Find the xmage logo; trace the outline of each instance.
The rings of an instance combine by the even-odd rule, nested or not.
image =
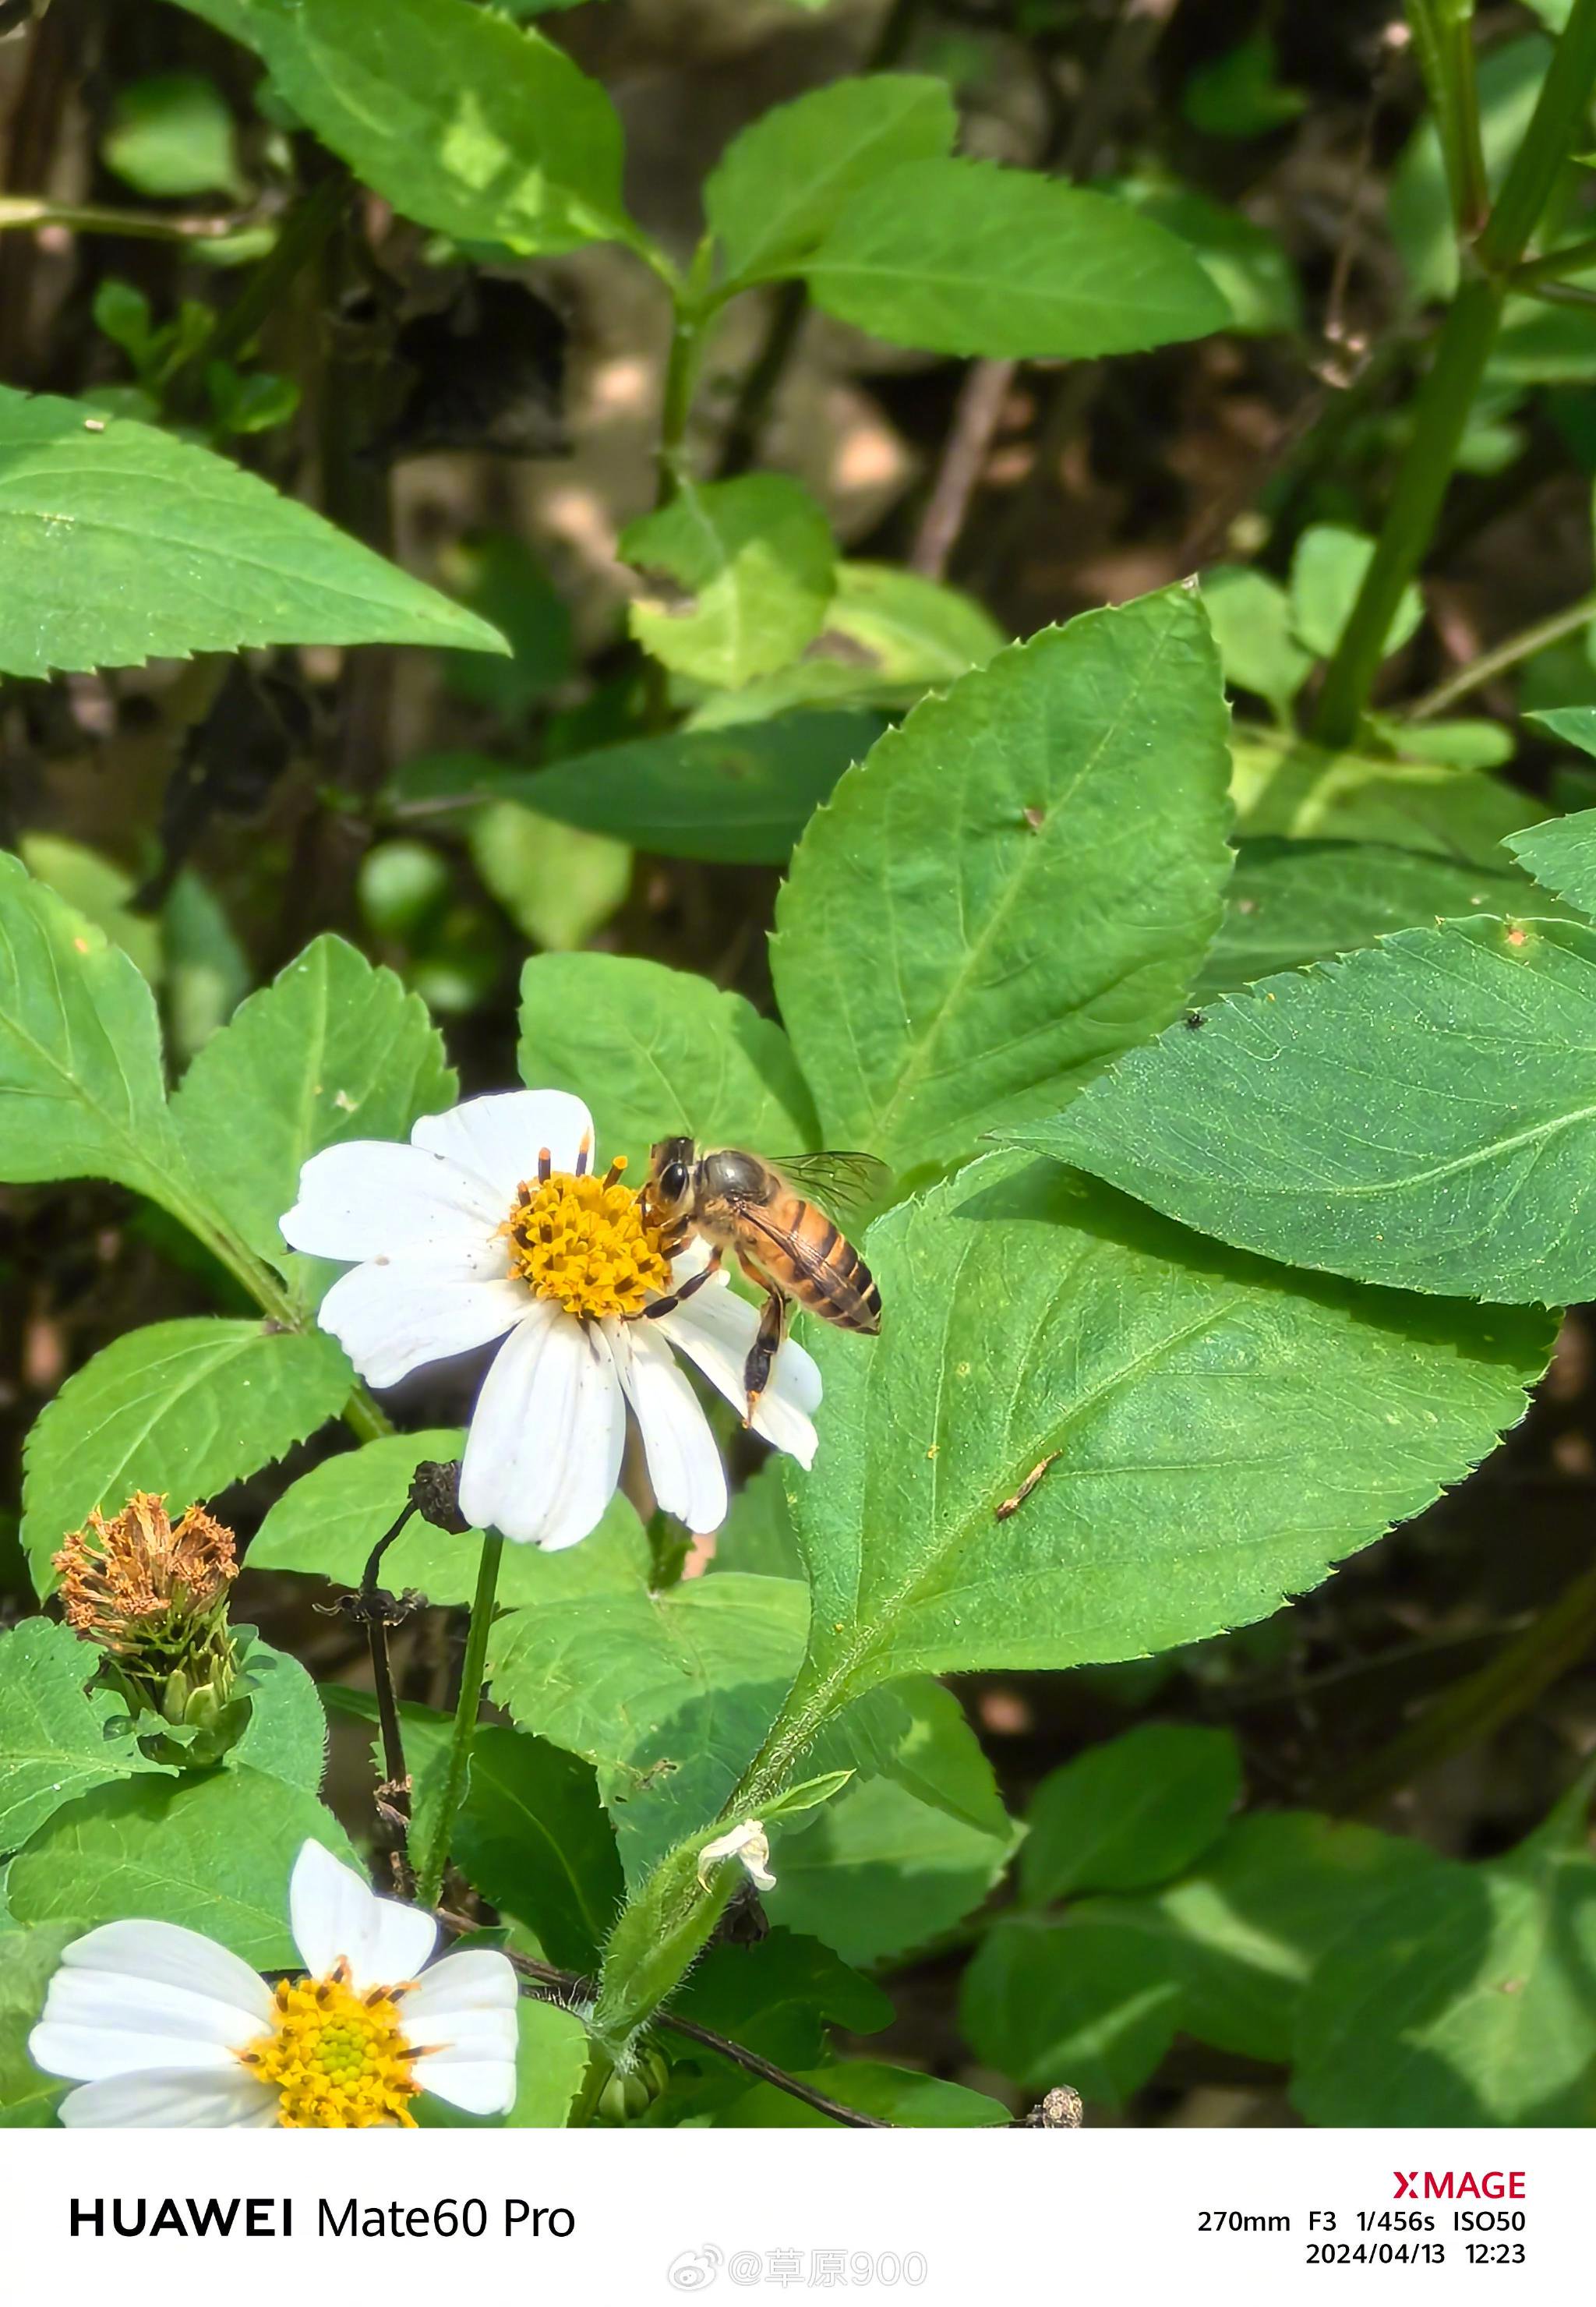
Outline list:
[[[1394,2199],[1521,2200],[1524,2199],[1526,2174],[1523,2171],[1473,2173],[1399,2171],[1393,2174],[1395,2181]]]

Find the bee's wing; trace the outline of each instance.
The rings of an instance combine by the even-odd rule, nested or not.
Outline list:
[[[890,1167],[872,1155],[860,1152],[828,1151],[777,1159],[771,1164],[797,1191],[827,1209],[867,1210],[882,1198],[894,1179]]]

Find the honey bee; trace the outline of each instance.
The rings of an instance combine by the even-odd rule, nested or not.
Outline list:
[[[750,1423],[785,1335],[793,1302],[845,1331],[877,1334],[882,1308],[879,1291],[865,1263],[811,1193],[839,1204],[869,1205],[889,1175],[886,1165],[862,1154],[822,1154],[783,1159],[779,1166],[745,1150],[728,1148],[700,1154],[692,1138],[676,1136],[654,1145],[644,1196],[649,1216],[661,1227],[663,1249],[674,1258],[694,1234],[710,1246],[709,1264],[670,1295],[647,1307],[647,1316],[664,1314],[695,1292],[718,1270],[728,1249],[735,1255],[742,1272],[767,1292],[759,1326],[743,1368]]]

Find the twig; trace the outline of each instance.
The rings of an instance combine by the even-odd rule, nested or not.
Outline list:
[[[1423,722],[1436,717],[1489,682],[1596,620],[1596,596],[1589,596],[1525,628],[1477,656],[1421,696],[1403,716],[1409,722]]]
[[[365,1612],[388,1787],[397,1795],[408,1780],[400,1721],[392,1676],[388,1640],[388,1617],[377,1609],[377,1574],[384,1554],[404,1530],[416,1510],[414,1502],[408,1502],[401,1514],[373,1549],[365,1567],[359,1592]]]
[[[749,2049],[706,2028],[662,2010],[655,2014],[651,2025],[689,2039],[846,2127],[876,2129],[898,2127],[833,2099]],[[545,1989],[545,1997],[573,2009],[591,2001],[596,1989],[591,1980],[506,1949],[507,1960],[535,1988]],[[436,1918],[443,1927],[458,1934],[475,1931],[479,1925],[450,1909],[437,1908]]]
[[[929,499],[907,557],[908,567],[919,576],[941,580],[962,528],[1018,365],[1016,360],[989,358],[973,363],[962,382],[952,424]]]
[[[961,388],[952,425],[924,511],[907,557],[910,570],[938,581],[944,576],[964,526],[1018,365],[1014,360],[982,359],[973,364]],[[1154,49],[1180,0],[1127,0],[1106,46],[1100,70],[1077,113],[1062,159],[1061,174],[1077,183],[1091,176],[1132,94],[1142,81]]]

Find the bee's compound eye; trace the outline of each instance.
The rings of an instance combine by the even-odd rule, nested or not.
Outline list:
[[[663,1197],[673,1203],[683,1199],[687,1194],[689,1181],[686,1165],[678,1160],[672,1160],[665,1164],[660,1171],[659,1183]]]

